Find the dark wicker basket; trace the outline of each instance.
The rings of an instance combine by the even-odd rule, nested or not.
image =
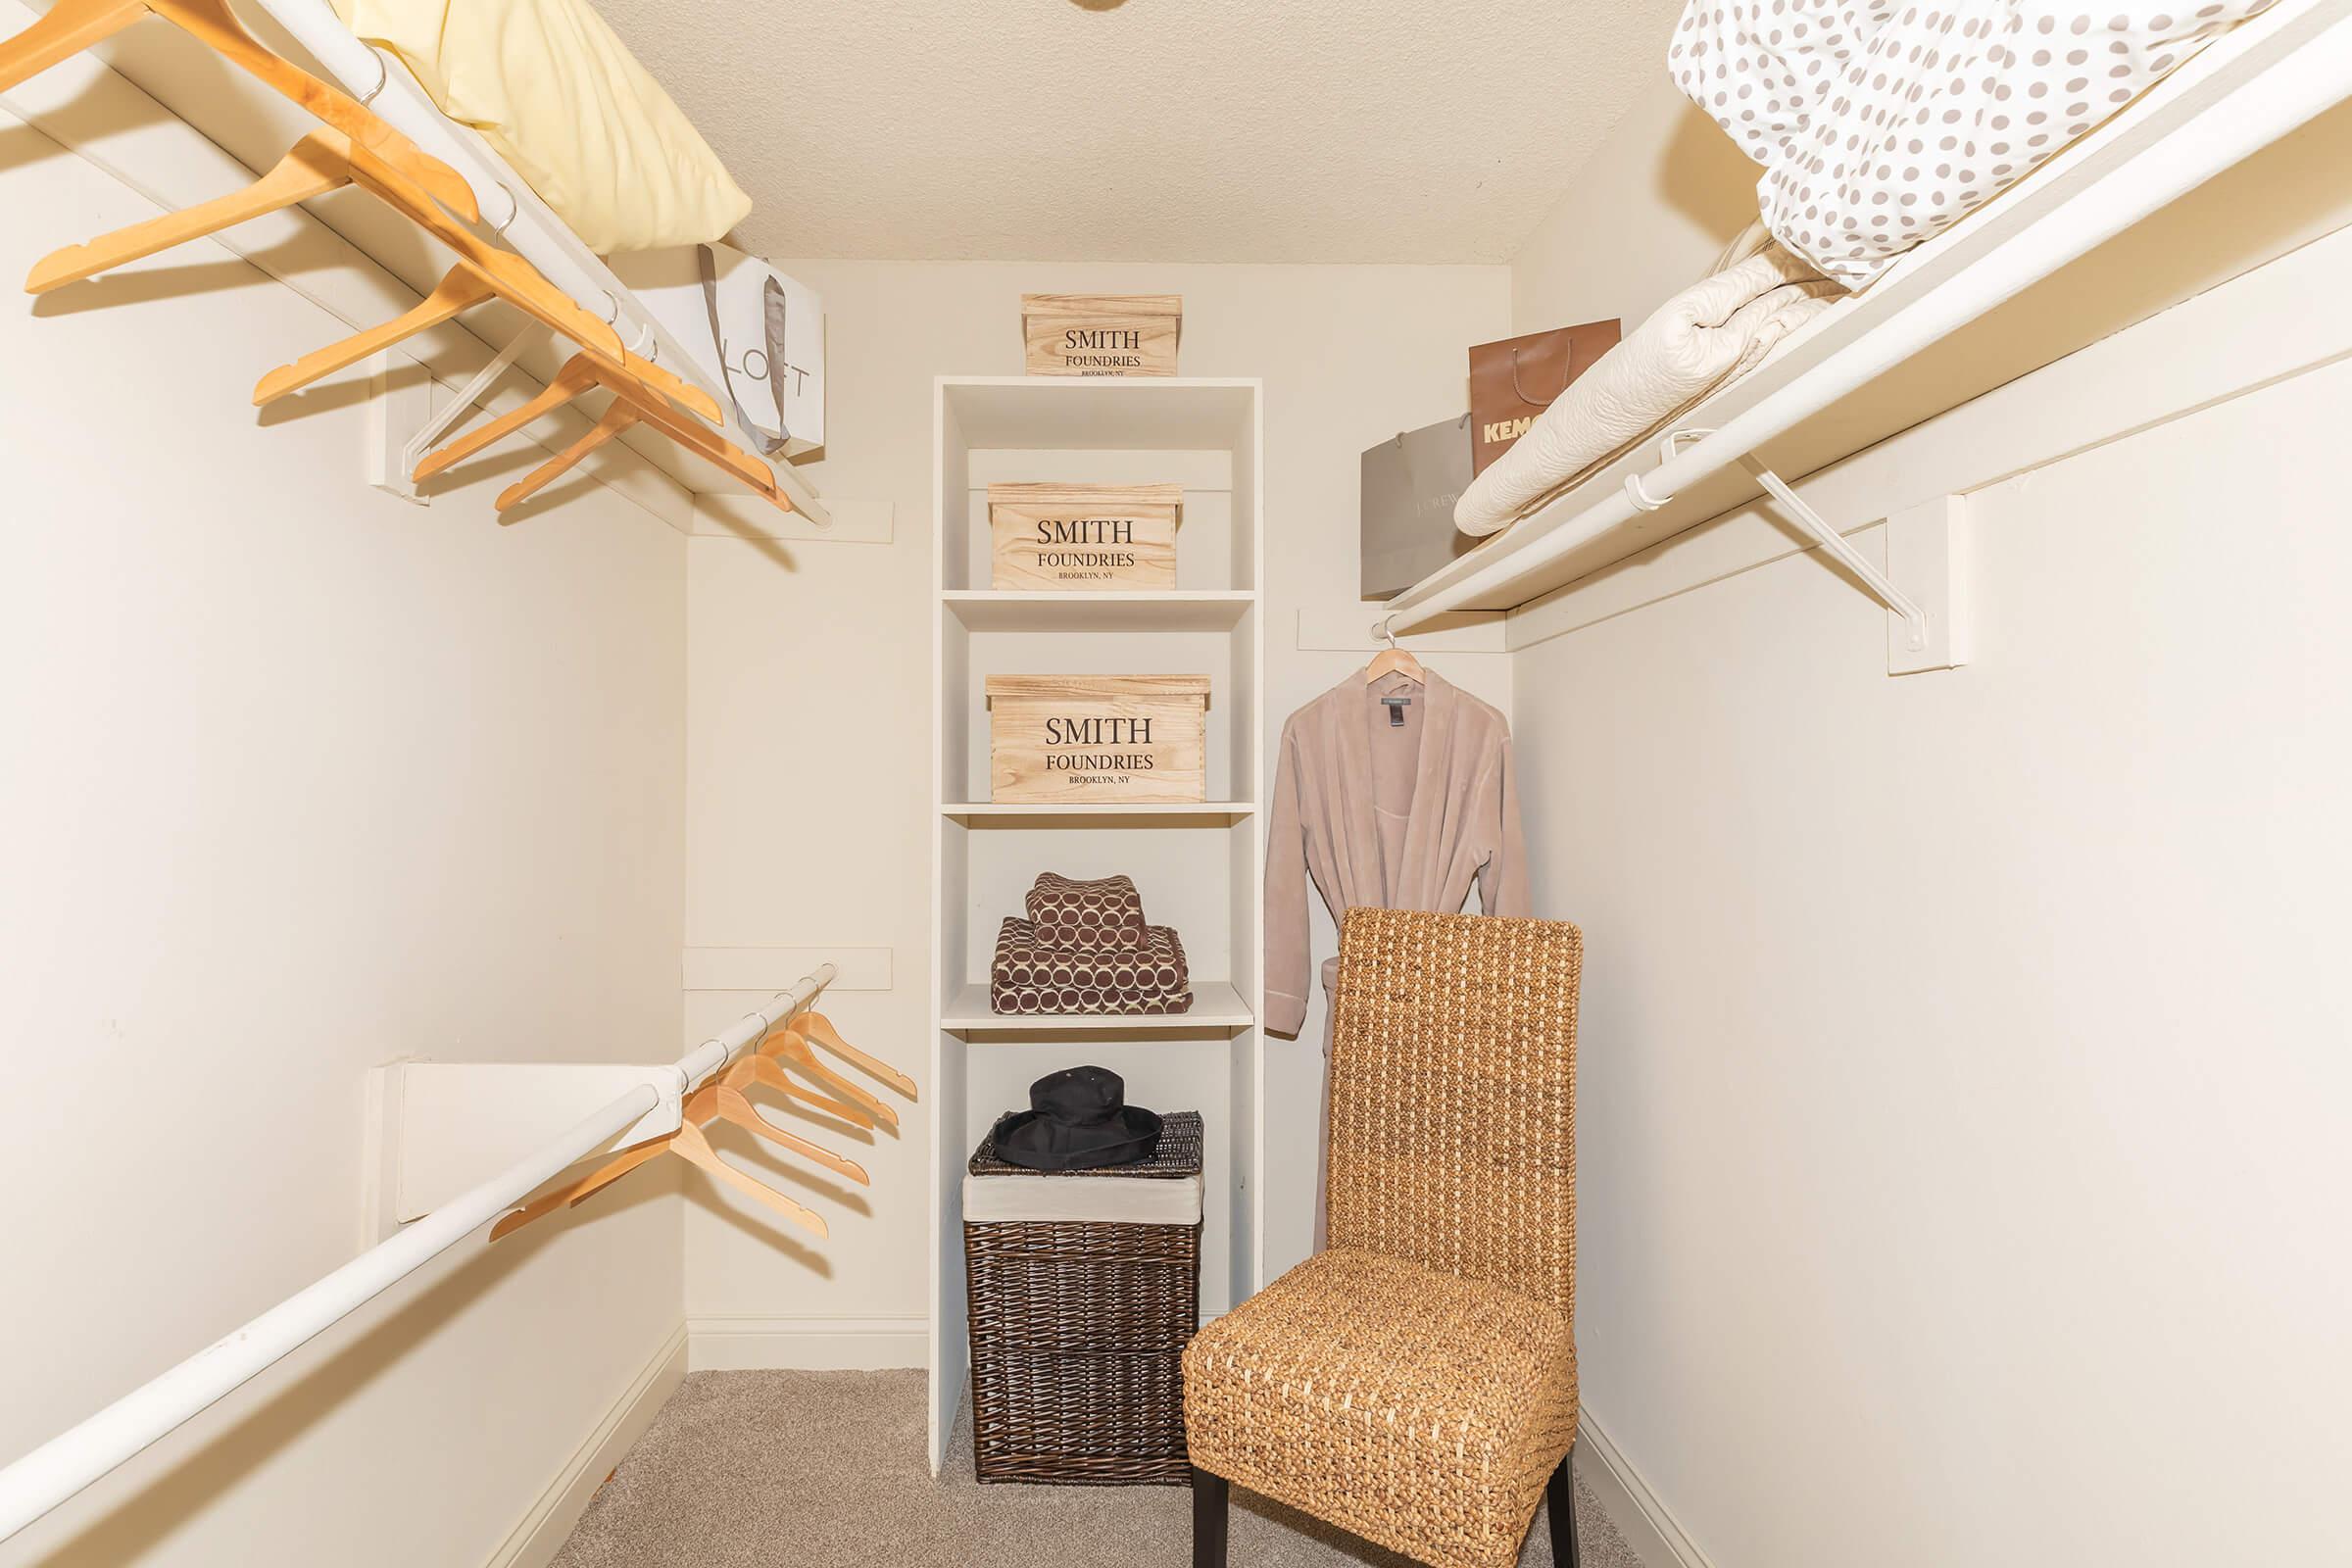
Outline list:
[[[1182,1406],[1181,1350],[1198,1330],[1200,1226],[1034,1221],[964,1224],[976,1469],[979,1481],[1065,1485],[1188,1484],[1190,1480]],[[1164,1179],[1197,1175],[1201,1169],[1202,1122],[1197,1111],[1167,1114],[1157,1154],[1144,1165],[1055,1174],[1055,1179]],[[993,1130],[967,1167],[973,1175],[1038,1175],[995,1158]]]

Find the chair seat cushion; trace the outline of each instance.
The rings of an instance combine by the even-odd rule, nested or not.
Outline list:
[[[1194,1465],[1438,1568],[1504,1568],[1514,1562],[1547,1480],[1574,1442],[1577,1416],[1576,1361],[1570,1325],[1554,1307],[1505,1288],[1364,1251],[1332,1250],[1303,1263],[1195,1337],[1183,1355],[1185,1417]]]

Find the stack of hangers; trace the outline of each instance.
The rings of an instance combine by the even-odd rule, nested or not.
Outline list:
[[[1133,880],[1123,875],[1081,881],[1049,872],[1039,876],[1026,897],[1027,918],[1006,917],[1002,924],[991,968],[991,1009],[1004,1014],[1092,1013],[1171,1014],[1188,1012],[1193,1001],[1184,948],[1173,928],[1148,925]]]
[[[687,1096],[678,1131],[623,1150],[583,1177],[565,1182],[498,1220],[490,1233],[493,1242],[560,1208],[575,1205],[632,1171],[667,1152],[702,1168],[715,1180],[771,1207],[822,1238],[828,1230],[821,1216],[753,1176],[721,1160],[703,1130],[716,1121],[737,1126],[858,1185],[870,1185],[869,1175],[858,1163],[786,1130],[760,1111],[745,1091],[767,1087],[814,1112],[868,1135],[877,1124],[897,1130],[898,1114],[880,1100],[823,1064],[812,1048],[818,1045],[911,1100],[917,1087],[906,1075],[849,1045],[822,1013],[802,1011],[774,1030],[757,1047]],[[818,1086],[814,1090],[796,1080],[795,1073]]]
[[[469,226],[481,217],[471,189],[456,171],[427,155],[366,106],[270,51],[246,29],[223,0],[58,0],[44,18],[0,44],[0,91],[5,91],[150,15],[161,17],[322,122],[269,172],[247,189],[57,251],[34,266],[25,288],[37,295],[347,186],[359,187],[408,219],[455,253],[456,263],[424,302],[392,320],[318,351],[261,378],[254,401],[263,406],[496,298],[578,346],[579,352],[539,397],[422,459],[415,476],[420,481],[596,389],[610,393],[612,401],[589,433],[497,497],[502,512],[529,498],[620,433],[641,422],[737,477],[781,510],[792,510],[769,467],[709,428],[722,419],[710,394],[624,349],[615,330],[554,286],[523,258],[481,239]]]

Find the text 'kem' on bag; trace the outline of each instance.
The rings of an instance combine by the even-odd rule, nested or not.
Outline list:
[[[1468,352],[1471,421],[1471,470],[1473,478],[1500,456],[1567,387],[1621,340],[1621,321],[1612,319],[1538,332],[1471,347]]]

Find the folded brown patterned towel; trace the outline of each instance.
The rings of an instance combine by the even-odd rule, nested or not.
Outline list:
[[[1038,940],[1048,946],[1074,948],[1141,948],[1146,947],[1148,926],[1139,893],[1129,876],[1121,875],[1079,881],[1049,872],[1040,875],[1026,897],[1027,917],[1037,928]]]
[[[1172,928],[1151,927],[1141,948],[1074,949],[1040,942],[1040,927],[1028,920],[1007,916],[1002,923],[991,970],[991,1006],[1002,1014],[1094,1013],[1169,1014],[1188,1012],[1193,1001],[1183,945]]]

